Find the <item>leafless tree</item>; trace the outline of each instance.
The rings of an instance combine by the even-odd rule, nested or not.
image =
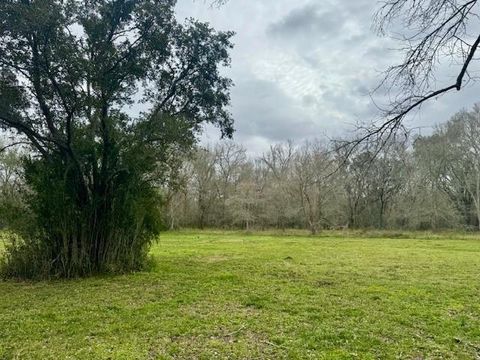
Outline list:
[[[379,87],[393,96],[390,104],[383,111],[381,123],[368,127],[364,136],[360,137],[359,142],[367,138],[388,136],[402,126],[402,122],[407,114],[418,108],[427,101],[454,90],[459,91],[468,83],[475,80],[475,76],[471,72],[480,43],[478,8],[478,0],[385,0],[375,16],[375,24],[379,33],[385,35],[394,32],[402,43],[401,50],[404,54],[403,62],[393,66],[386,70],[385,77]],[[441,82],[438,76],[438,66],[446,61],[450,61],[455,80],[446,85],[438,86]],[[399,27],[402,35],[397,35]]]
[[[463,111],[454,116],[450,121],[437,129],[434,135],[430,140],[429,149],[431,151],[433,145],[440,143],[443,148],[438,150],[433,157],[429,156],[430,163],[437,164],[437,181],[441,182],[443,190],[454,200],[459,208],[464,214],[465,220],[467,224],[480,228],[480,106],[476,105],[472,111]]]
[[[192,162],[193,173],[192,179],[194,192],[196,196],[196,200],[198,208],[198,227],[203,228],[206,224],[207,218],[210,214],[215,201],[217,197],[216,184],[216,165],[217,159],[213,150],[206,148],[198,151]]]
[[[322,143],[318,142],[311,143],[307,142],[295,152],[293,170],[293,180],[296,186],[298,192],[297,196],[300,201],[300,206],[306,222],[311,233],[316,234],[326,219],[324,214],[328,206],[327,199],[330,192],[329,186],[330,182],[327,179],[330,169],[331,162],[329,158],[327,149]]]
[[[220,201],[221,213],[225,215],[227,212],[227,205],[230,193],[235,193],[240,179],[242,168],[246,161],[246,150],[240,145],[231,141],[226,141],[216,145],[214,150],[216,161],[216,169],[218,180],[216,183],[218,195]]]
[[[294,164],[295,148],[293,142],[289,141],[283,144],[277,144],[270,147],[269,151],[262,155],[260,161],[266,168],[264,193],[267,200],[265,211],[267,217],[269,218],[272,225],[285,229],[290,221],[300,209],[296,204],[295,195],[295,186],[292,180],[292,169]]]

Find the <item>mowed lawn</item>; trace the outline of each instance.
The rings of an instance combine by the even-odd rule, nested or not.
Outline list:
[[[0,359],[473,359],[480,358],[480,240],[473,238],[404,238],[364,238],[331,234],[317,237],[208,232],[165,233],[152,251],[156,264],[151,271],[122,276],[47,282],[0,282]]]

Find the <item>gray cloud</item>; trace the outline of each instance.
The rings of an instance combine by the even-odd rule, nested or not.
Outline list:
[[[303,7],[294,9],[279,21],[271,24],[267,28],[267,34],[274,36],[291,39],[297,39],[301,37],[310,42],[314,41],[323,40],[332,36],[342,31],[345,24],[345,14],[334,8],[325,8],[319,3],[310,3]]]
[[[273,142],[283,141],[287,139],[296,140],[300,140],[311,135],[320,130],[310,116],[304,114],[302,108],[296,104],[272,82],[256,79],[247,79],[238,83],[233,93],[234,102],[233,105],[233,115],[238,120],[236,124],[237,132],[241,137],[260,136],[265,138]]]
[[[398,54],[390,49],[398,47],[392,40],[378,37],[372,30],[372,17],[378,4],[371,0],[348,1],[344,0],[230,0],[224,7],[213,9],[205,5],[204,1],[179,0],[177,10],[178,17],[194,17],[211,23],[215,28],[223,30],[234,30],[237,34],[234,40],[236,46],[232,53],[232,67],[225,72],[237,83],[232,92],[232,111],[237,129],[235,137],[256,153],[268,147],[270,143],[291,139],[300,141],[325,134],[334,137],[353,130],[356,123],[376,119],[379,113],[367,94],[381,82],[381,71],[401,60]],[[457,94],[448,95],[423,107],[421,111],[407,121],[409,125],[427,127],[446,120],[459,109],[467,108],[480,99],[473,87]],[[438,79],[448,79],[456,70],[446,66],[439,69]],[[388,99],[388,94],[383,90],[376,94],[376,101],[383,106]],[[212,141],[218,137],[218,132],[208,128],[205,139]]]

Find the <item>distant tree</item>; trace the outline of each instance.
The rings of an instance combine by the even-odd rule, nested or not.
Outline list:
[[[404,228],[418,230],[458,228],[461,227],[462,221],[460,214],[450,196],[444,190],[437,172],[436,166],[432,166],[432,161],[439,153],[436,148],[429,148],[427,142],[414,141],[414,151],[406,156],[405,166],[403,173],[404,184],[393,201],[389,217],[389,225],[394,228]]]
[[[258,185],[255,181],[254,174],[254,167],[250,164],[243,164],[241,171],[240,176],[231,196],[230,195],[227,201],[225,210],[230,213],[231,224],[243,227],[247,230],[249,230],[256,220],[256,211],[260,202]]]
[[[19,248],[12,250],[10,266],[6,272],[11,275],[36,276],[43,274],[69,277],[110,270],[119,271],[134,269],[142,265],[149,245],[158,232],[159,206],[157,186],[169,178],[172,165],[195,143],[195,136],[204,121],[218,125],[226,137],[232,135],[232,120],[227,110],[231,81],[220,74],[219,67],[229,65],[232,32],[216,32],[207,24],[192,20],[180,25],[174,18],[175,0],[89,0],[17,1],[0,1],[0,127],[18,132],[21,138],[29,142],[32,154],[25,163],[25,179],[33,194],[28,203],[37,218],[38,231]],[[15,263],[26,264],[20,274]]]
[[[0,146],[0,228],[19,232],[23,233],[29,229],[31,224],[31,215],[27,210],[25,202],[28,196],[28,192],[23,181],[22,157],[23,155],[20,149],[10,146],[10,145]]]
[[[263,180],[264,184],[261,188],[263,189],[265,201],[264,216],[268,225],[278,227],[282,229],[296,225],[297,216],[300,211],[300,206],[295,197],[296,192],[295,185],[292,180],[292,174],[294,163],[295,148],[293,143],[289,141],[283,144],[278,144],[270,147],[269,151],[263,154],[260,159],[260,163],[264,166]]]
[[[365,142],[361,147],[357,147],[354,152],[343,151],[338,153],[338,160],[342,166],[338,172],[346,197],[345,205],[348,216],[348,227],[366,227],[371,226],[383,228],[387,225],[389,212],[394,204],[397,196],[406,185],[406,165],[407,151],[405,143],[391,140],[389,142],[383,143],[381,147],[372,142]]]
[[[375,209],[373,218],[376,226],[383,229],[386,225],[386,218],[392,206],[396,196],[406,184],[405,172],[406,164],[405,154],[406,150],[403,143],[392,142],[383,147],[382,151],[374,158],[371,159],[372,162],[368,168],[367,179],[369,182],[369,198]]]
[[[439,127],[432,136],[418,139],[416,146],[417,153],[423,155],[423,161],[434,169],[435,180],[446,194],[456,203],[459,211],[464,214],[466,224],[470,223],[470,216],[473,216],[474,225],[480,229],[480,106],[476,105],[471,111],[464,111],[460,112],[444,125]]]
[[[202,229],[208,224],[208,221],[212,214],[215,203],[218,203],[217,180],[218,180],[216,171],[217,159],[215,153],[212,149],[207,147],[198,149],[192,161],[192,188],[195,198],[198,211],[198,215],[197,226]]]
[[[242,146],[230,141],[217,144],[214,150],[216,161],[216,169],[218,180],[216,183],[217,187],[217,191],[220,203],[219,208],[220,212],[217,216],[221,217],[222,224],[229,220],[226,217],[228,213],[227,208],[227,204],[229,200],[230,194],[235,193],[239,184],[242,171],[247,160],[246,157],[246,150]]]
[[[292,179],[297,192],[301,210],[303,214],[305,223],[312,234],[315,234],[322,228],[322,223],[329,222],[325,217],[325,212],[328,205],[326,201],[330,191],[327,177],[333,170],[331,166],[332,162],[326,147],[322,144],[318,142],[313,143],[307,142],[295,152],[293,166],[293,174]]]
[[[164,225],[171,230],[178,228],[180,221],[188,215],[189,211],[187,201],[188,194],[187,191],[189,190],[188,185],[191,175],[191,165],[188,161],[190,154],[178,160],[176,168],[172,169],[171,174],[162,186],[162,201]]]
[[[344,148],[336,148],[339,166],[338,171],[339,182],[343,188],[345,196],[345,209],[347,221],[346,223],[348,228],[356,228],[361,226],[361,215],[366,207],[365,201],[368,185],[368,169],[371,159],[365,152],[364,154],[358,146],[354,151]]]

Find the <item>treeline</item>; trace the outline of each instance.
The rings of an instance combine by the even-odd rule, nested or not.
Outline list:
[[[470,230],[478,229],[480,224],[480,106],[475,106],[472,111],[462,111],[445,124],[441,125],[429,136],[418,136],[409,142],[391,140],[382,145],[365,143],[354,148],[319,141],[307,142],[297,146],[290,142],[272,146],[269,151],[255,158],[248,158],[246,148],[233,142],[223,142],[213,146],[199,149],[177,172],[175,181],[164,189],[164,223],[170,228],[191,227],[250,228],[305,228],[315,233],[323,229],[354,228],[427,229],[445,229],[450,228]]]
[[[199,227],[257,229],[276,228],[280,229],[295,228],[308,229],[313,233],[326,229],[365,228],[426,230],[445,229],[477,230],[480,226],[480,106],[475,106],[473,110],[460,112],[428,136],[419,136],[409,141],[397,141],[392,139],[379,148],[378,143],[364,143],[354,148],[318,141],[296,145],[290,142],[274,145],[265,153],[255,158],[248,157],[246,149],[239,144],[228,141],[204,148],[198,148],[193,154],[169,169],[166,182],[157,185],[163,197],[163,222],[166,228]],[[22,151],[9,149],[0,153],[0,227],[28,227],[31,223],[30,214],[23,201],[29,194],[21,172]]]

